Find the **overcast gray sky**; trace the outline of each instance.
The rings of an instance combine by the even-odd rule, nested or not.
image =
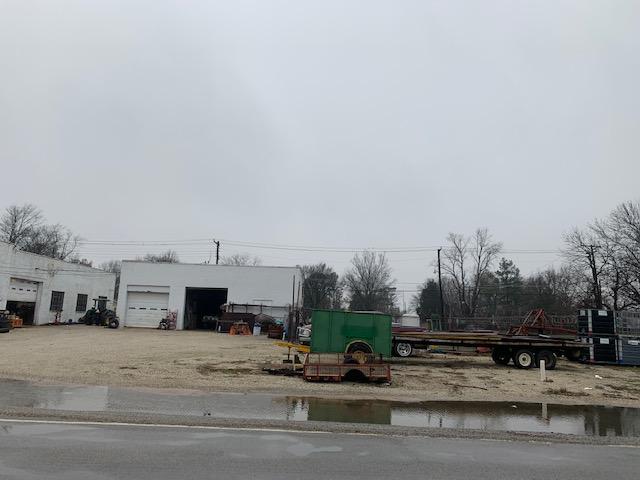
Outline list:
[[[50,221],[63,223],[90,240],[134,240],[219,238],[251,242],[338,247],[438,246],[450,231],[468,233],[484,225],[510,250],[527,249],[553,250],[560,247],[563,233],[611,210],[619,202],[640,198],[640,28],[640,1],[326,1],[54,1],[0,0],[0,159],[3,173],[0,206],[31,201],[41,207]],[[307,252],[237,247],[223,244],[223,254],[244,251],[259,255],[265,264],[287,265],[325,259],[342,274],[351,256],[350,252]],[[389,254],[396,279],[409,285],[432,274],[433,251]],[[86,255],[98,261],[134,254],[134,247],[85,246]],[[554,253],[513,255],[524,272],[554,263]],[[206,261],[206,245],[177,246],[184,261]]]

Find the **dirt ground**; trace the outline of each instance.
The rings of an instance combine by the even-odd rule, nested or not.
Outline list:
[[[585,365],[559,360],[556,370],[548,372],[549,382],[541,382],[538,370],[526,371],[495,365],[488,356],[430,354],[392,361],[392,385],[345,383],[310,383],[295,377],[274,376],[263,372],[261,367],[271,364],[280,364],[286,352],[265,337],[236,337],[209,332],[126,329],[111,330],[98,327],[77,325],[22,328],[0,335],[0,377],[40,382],[241,392],[265,392],[283,394],[382,399],[406,401],[440,400],[479,400],[524,401],[640,406],[640,368]]]

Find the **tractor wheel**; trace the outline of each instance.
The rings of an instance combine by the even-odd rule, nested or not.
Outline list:
[[[491,355],[494,362],[499,365],[508,365],[511,360],[511,354],[508,349],[502,348],[494,348]]]
[[[535,364],[535,357],[532,351],[526,349],[522,349],[517,351],[513,357],[514,363],[517,368],[524,369],[528,369],[532,368]]]
[[[413,348],[411,344],[406,342],[397,342],[399,343],[394,343],[393,348],[395,355],[399,357],[405,358],[411,356],[413,352]]]
[[[555,353],[551,351],[547,350],[542,350],[537,353],[536,358],[536,366],[539,367],[541,359],[545,361],[545,369],[551,370],[555,369],[557,361],[557,357]]]
[[[117,329],[119,326],[119,320],[116,318],[112,318],[108,320],[108,328],[113,329]]]

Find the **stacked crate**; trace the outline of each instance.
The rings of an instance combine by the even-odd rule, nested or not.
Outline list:
[[[640,312],[617,312],[615,321],[616,331],[618,338],[617,346],[618,350],[618,360],[620,364],[627,365],[633,365],[640,366]]]
[[[589,345],[589,361],[593,363],[618,363],[618,338],[616,333],[615,316],[615,312],[607,310],[580,310],[578,318],[578,335],[582,342]]]
[[[640,366],[640,312],[616,312],[608,310],[580,310],[578,318],[578,335],[581,341],[589,346],[589,361],[593,363],[602,363]]]

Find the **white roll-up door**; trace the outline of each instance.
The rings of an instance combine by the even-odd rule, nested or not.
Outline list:
[[[129,327],[144,327],[157,328],[161,319],[167,316],[169,293],[145,292],[127,292],[127,305],[126,316],[124,324]]]
[[[38,287],[38,283],[36,282],[14,278],[10,278],[9,289],[7,295],[7,301],[30,302],[36,302]]]

